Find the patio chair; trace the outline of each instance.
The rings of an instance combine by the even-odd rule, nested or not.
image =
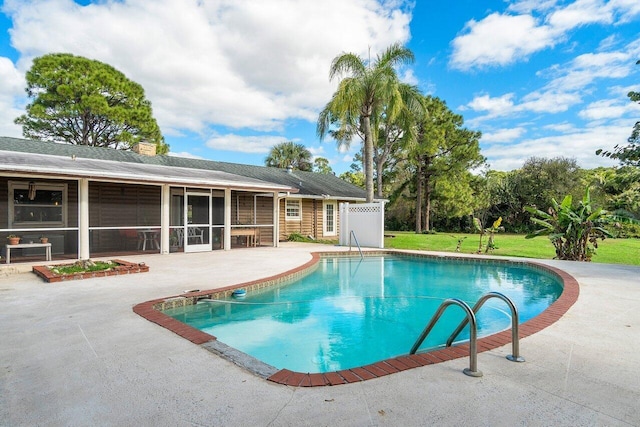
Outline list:
[[[204,231],[199,228],[193,227],[188,227],[188,239],[190,244],[195,244],[199,242],[199,244],[203,244],[204,242]]]

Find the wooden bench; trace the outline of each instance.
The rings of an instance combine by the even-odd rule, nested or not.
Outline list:
[[[10,253],[11,249],[20,248],[36,248],[40,247],[45,248],[46,261],[51,261],[51,249],[52,243],[20,243],[15,245],[7,244],[6,247],[6,264],[10,264]]]

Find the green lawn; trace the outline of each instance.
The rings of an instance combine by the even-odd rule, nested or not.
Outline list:
[[[462,243],[460,253],[477,253],[479,242],[479,234],[444,233],[430,234],[416,234],[412,232],[400,232],[386,231],[384,235],[396,237],[385,237],[385,248],[455,252],[458,239],[466,237]],[[496,248],[492,254],[496,255],[548,259],[554,258],[555,254],[554,248],[547,237],[543,236],[532,239],[525,239],[524,235],[502,234],[498,233],[494,236]],[[635,265],[640,265],[640,239],[608,239],[598,242],[597,254],[592,258],[592,262],[601,263],[609,263]],[[487,242],[487,236],[483,236],[483,243]]]

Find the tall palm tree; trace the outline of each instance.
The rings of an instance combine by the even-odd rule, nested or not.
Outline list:
[[[287,141],[276,145],[272,147],[269,154],[265,160],[265,165],[269,167],[286,168],[290,166],[294,169],[305,171],[312,171],[312,153],[302,144],[298,144],[291,141]]]
[[[334,58],[330,68],[330,81],[339,75],[347,75],[340,82],[336,91],[319,116],[317,124],[317,133],[321,141],[329,133],[341,144],[348,145],[354,135],[359,135],[364,143],[363,164],[365,171],[366,202],[372,202],[374,197],[373,172],[373,162],[374,142],[377,138],[378,128],[375,124],[376,118],[381,116],[383,108],[387,117],[393,119],[402,111],[404,104],[400,87],[401,83],[394,67],[413,62],[414,56],[410,50],[399,44],[393,44],[372,62],[368,61],[353,53],[344,53]],[[331,130],[331,126],[337,126],[336,130]]]

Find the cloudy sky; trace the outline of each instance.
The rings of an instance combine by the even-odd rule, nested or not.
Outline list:
[[[314,132],[318,114],[337,86],[327,78],[331,59],[343,52],[374,56],[393,42],[402,42],[416,54],[415,64],[398,71],[404,80],[417,85],[424,93],[440,97],[456,112],[463,115],[466,127],[483,132],[481,147],[492,169],[507,170],[518,168],[529,156],[574,157],[584,168],[615,164],[594,154],[597,149],[624,144],[640,114],[640,106],[629,101],[627,93],[640,87],[640,12],[639,0],[493,0],[419,1],[385,0],[103,0],[93,1],[51,0],[28,1],[4,0],[0,16],[0,135],[21,137],[21,128],[12,123],[25,110],[24,77],[34,57],[53,52],[67,52],[109,63],[143,86],[172,154],[261,165],[271,145],[290,140],[305,144],[314,155],[328,158],[335,172],[348,170],[357,144],[349,151],[339,152],[332,140],[319,141]]]

